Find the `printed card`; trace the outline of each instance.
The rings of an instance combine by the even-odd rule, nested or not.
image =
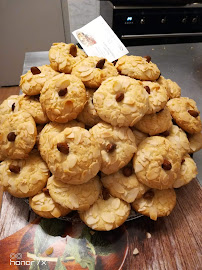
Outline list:
[[[103,16],[100,16],[90,22],[86,25],[81,28],[74,31],[72,33],[84,50],[88,56],[96,56],[104,58],[111,62],[115,60],[128,53],[129,53],[127,49],[117,36],[102,17]]]

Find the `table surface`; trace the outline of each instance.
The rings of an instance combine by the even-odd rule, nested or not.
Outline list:
[[[201,215],[201,202],[202,196],[201,187],[196,178],[189,184],[181,188],[176,190],[177,196],[177,204],[170,216],[164,218],[160,218],[155,222],[146,217],[140,218],[137,220],[126,222],[126,228],[128,232],[129,246],[128,254],[122,269],[173,269],[192,269],[201,269],[202,262],[201,251],[202,244]],[[200,111],[202,99],[200,86],[202,85],[202,44],[180,44],[178,45],[166,45],[134,47],[128,47],[130,54],[141,55],[151,55],[153,60],[160,68],[162,75],[175,81],[182,87],[182,96],[188,96],[196,100]],[[1,211],[0,228],[0,239],[3,239],[16,232],[28,224],[36,218],[36,215],[30,210],[28,205],[22,199],[14,198],[6,192],[3,196],[3,202]],[[37,66],[48,63],[48,52],[35,52],[26,54],[23,74],[32,66]],[[194,156],[198,166],[201,178],[201,167],[200,169],[201,154],[199,153]],[[134,248],[140,250],[137,256],[132,255]],[[146,232],[151,232],[151,238],[147,239],[145,236]],[[4,98],[0,92],[0,99]]]

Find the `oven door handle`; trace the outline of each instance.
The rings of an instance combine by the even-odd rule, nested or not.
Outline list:
[[[121,39],[136,39],[149,38],[147,39],[152,38],[158,38],[175,37],[188,37],[192,36],[195,37],[202,36],[202,32],[197,32],[193,33],[177,33],[161,34],[151,34],[135,35],[121,35]]]

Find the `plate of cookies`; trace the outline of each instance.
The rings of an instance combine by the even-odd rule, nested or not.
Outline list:
[[[202,128],[200,113],[194,100],[187,97],[181,97],[181,88],[177,83],[163,77],[157,65],[151,61],[151,56],[141,56],[127,55],[123,56],[112,63],[103,58],[95,56],[87,56],[76,44],[54,43],[49,50],[49,64],[37,67],[33,66],[27,73],[21,76],[20,83],[23,95],[13,95],[6,99],[0,106],[0,183],[7,192],[18,198],[28,198],[29,205],[36,214],[47,219],[54,218],[63,218],[71,221],[76,216],[92,229],[99,231],[109,231],[119,227],[126,221],[145,215],[156,221],[158,217],[168,216],[176,205],[176,196],[175,189],[188,184],[197,174],[197,167],[191,155],[202,148]]]

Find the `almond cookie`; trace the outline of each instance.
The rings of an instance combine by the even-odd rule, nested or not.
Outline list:
[[[39,124],[37,125],[36,126],[37,130],[37,134],[36,141],[34,148],[38,150],[39,150],[39,141],[40,135],[42,131],[45,126],[46,125]]]
[[[202,133],[196,133],[191,135],[190,136],[189,134],[188,139],[190,143],[190,148],[189,153],[193,153],[199,151],[201,148],[202,150]]]
[[[19,101],[19,106],[20,110],[22,110],[26,111],[31,114],[37,124],[44,124],[50,121],[42,109],[41,103],[39,101],[39,96],[29,96],[25,95],[21,97]]]
[[[133,127],[132,126],[132,131],[135,137],[137,147],[144,139],[146,139],[148,136],[149,135],[138,130]]]
[[[35,145],[37,133],[36,126],[34,120],[30,114],[24,111],[19,111],[12,114],[5,115],[3,123],[0,126],[0,153],[4,156],[11,159],[23,159],[27,157],[29,153]]]
[[[167,79],[166,79],[161,75],[157,80],[156,82],[160,84],[161,86],[165,88],[167,92],[168,97],[169,99],[171,95],[170,91],[170,88],[169,88]]]
[[[137,79],[145,81],[150,80],[148,81],[153,81],[159,78],[160,74],[160,70],[158,69],[157,65],[151,62],[151,58],[149,57],[143,57],[130,55],[130,56],[125,55],[118,59],[118,60],[115,66],[121,75],[126,75],[135,79]]]
[[[50,196],[48,192],[44,192],[42,191],[33,197],[30,197],[29,200],[29,204],[33,211],[38,215],[45,218],[58,218],[66,215],[71,212],[71,209],[65,208],[63,207],[59,204],[54,201]]]
[[[71,128],[67,128],[63,131],[55,136],[49,143],[50,147],[49,152],[47,152],[46,160],[50,170],[58,179],[66,183],[76,185],[84,183],[88,181],[96,175],[100,169],[101,162],[100,149],[99,144],[95,141],[93,137],[88,130],[78,127]]]
[[[4,160],[5,159],[7,158],[0,152],[0,162]]]
[[[149,134],[150,136],[165,132],[167,130],[172,126],[172,120],[171,115],[168,109],[165,107],[164,109],[156,113],[152,114],[146,115],[137,123],[136,122],[135,128],[141,131],[142,132]]]
[[[48,65],[42,65],[44,66],[35,67],[31,67],[31,69],[25,74],[21,76],[20,85],[21,88],[23,93],[27,95],[36,95],[40,94],[41,91],[46,81],[47,81],[58,74],[59,73],[54,70]]]
[[[19,109],[19,102],[20,96],[18,95],[12,95],[9,97],[5,100],[4,100],[0,106],[0,118],[3,115],[9,114],[15,112],[17,112]]]
[[[31,152],[27,159],[23,160],[13,160],[7,159],[0,163],[0,182],[6,192],[7,191],[12,195],[16,197],[23,198],[33,196],[37,194],[46,184],[49,176],[49,171],[47,166],[45,162],[41,158],[38,152],[36,150]]]
[[[183,157],[181,164],[182,163],[180,172],[179,172],[178,176],[173,185],[174,188],[178,188],[187,184],[194,178],[195,178],[198,172],[197,173],[197,168],[196,164],[192,158],[187,154]]]
[[[148,105],[148,112],[147,110],[146,114],[151,114],[157,112],[158,112],[164,108],[167,102],[168,98],[167,92],[165,88],[156,82],[146,81],[144,81],[142,82],[145,89],[148,93],[149,94]]]
[[[49,51],[49,58],[51,67],[55,70],[60,72],[67,73],[71,73],[72,69],[74,65],[82,60],[87,57],[83,50],[79,49],[77,45],[72,44],[74,43],[67,44],[62,42],[60,43],[53,43]]]
[[[118,170],[126,165],[130,161],[137,149],[136,145],[135,138],[130,128],[124,127],[118,128],[120,127],[114,127],[109,124],[105,123],[99,123],[90,129],[90,132],[98,143],[99,143],[101,151],[101,158],[102,156],[101,166],[100,170],[106,174],[111,174],[118,171]]]
[[[167,79],[167,85],[169,93],[170,93],[169,98],[171,99],[175,98],[179,98],[181,95],[181,89],[179,85],[175,82],[169,79]]]
[[[76,65],[72,70],[72,74],[75,75],[80,78],[85,85],[86,87],[91,88],[97,89],[101,84],[103,81],[110,77],[119,75],[118,74],[117,70],[114,66],[114,65],[105,59],[95,56],[89,56],[89,57],[85,59]]]
[[[179,159],[179,155],[175,148],[169,140],[165,138],[158,136],[154,136],[146,139],[138,146],[137,152],[133,160],[133,164],[136,176],[139,181],[151,188],[160,189],[164,189],[171,188],[178,175],[181,165],[181,160]]]
[[[175,125],[172,125],[172,126],[167,133],[169,135],[165,137],[174,145],[175,149],[178,149],[180,154],[180,158],[182,157],[189,152],[190,148],[190,144],[186,134],[182,129]]]
[[[167,106],[174,120],[177,124],[180,127],[185,131],[191,134],[197,133],[201,132],[202,128],[201,120],[199,115],[200,113],[198,109],[194,100],[187,97],[182,97],[178,98],[175,98],[168,101]]]
[[[142,82],[133,79],[125,76],[117,76],[105,80],[99,88],[94,94],[93,98],[93,102],[96,110],[101,119],[115,126],[133,126],[137,122],[144,116],[148,109],[148,93],[144,88]]]
[[[80,217],[83,222],[89,227],[95,230],[100,231],[109,231],[114,229],[122,225],[128,217],[130,213],[130,204],[127,203],[123,201],[118,198],[111,197],[106,200],[99,198],[87,211],[79,212]]]
[[[176,205],[176,194],[174,190],[175,189],[169,189],[161,190],[151,189],[144,194],[142,198],[135,200],[132,204],[132,208],[139,213],[140,213],[149,217],[153,220],[157,220],[158,217],[168,216]]]
[[[149,188],[147,187],[137,180],[136,176],[133,170],[132,165],[127,165],[122,169],[115,173],[108,176],[106,175],[102,176],[101,179],[103,185],[109,192],[112,196],[116,197],[125,201],[129,203],[131,203],[136,199],[141,197]]]
[[[40,99],[41,104],[43,109],[46,113],[49,119],[53,121],[61,123],[65,123],[76,118],[78,114],[82,111],[86,102],[86,92],[85,87],[81,80],[75,76],[63,73],[58,75],[54,77],[50,80],[46,82],[41,92]]]
[[[48,181],[47,187],[51,196],[54,200],[56,202],[63,206],[63,207],[68,208],[74,210],[81,210],[83,211],[89,209],[89,208],[98,198],[101,191],[101,184],[98,176],[96,176],[91,179],[86,183],[79,185],[70,185],[58,180],[53,176],[51,176]]]
[[[67,123],[63,124],[52,122],[46,125],[40,133],[39,138],[39,145],[38,145],[40,153],[43,159],[46,161],[46,156],[48,156],[48,153],[50,149],[50,143],[53,138],[58,134],[68,127],[74,127],[78,126],[84,128],[85,126],[83,123],[73,120]]]
[[[91,127],[95,125],[101,121],[101,120],[96,111],[93,102],[93,98],[94,90],[90,89],[86,89],[87,99],[87,101],[82,112],[78,115],[77,119],[82,122],[86,125],[90,127]]]

